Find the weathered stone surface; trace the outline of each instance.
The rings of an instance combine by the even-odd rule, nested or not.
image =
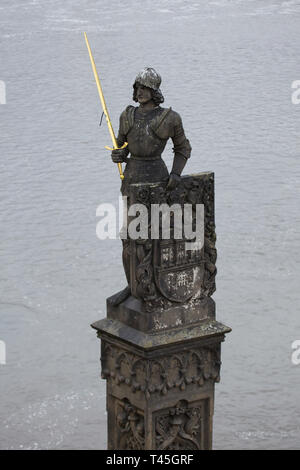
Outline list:
[[[107,380],[108,449],[202,450],[212,448],[212,423],[214,404],[214,385],[220,380],[221,344],[230,328],[216,321],[215,303],[211,297],[215,289],[216,263],[214,207],[214,177],[211,172],[184,177],[174,191],[167,192],[163,183],[130,185],[131,203],[139,202],[149,207],[154,203],[190,203],[194,209],[196,204],[204,204],[204,245],[193,254],[185,252],[182,246],[186,240],[130,240],[130,295],[122,298],[118,293],[107,299],[107,318],[94,323],[92,327],[96,329],[101,342],[101,376]]]
[[[186,238],[178,239],[174,236],[172,225],[170,239],[162,239],[156,240],[150,239],[152,219],[149,215],[148,239],[130,240],[130,285],[132,295],[143,302],[143,308],[150,312],[157,312],[176,308],[178,303],[183,304],[189,309],[198,308],[198,312],[202,312],[201,301],[210,297],[215,290],[216,263],[214,205],[214,173],[201,173],[196,175],[184,176],[173,191],[166,191],[165,183],[154,183],[132,184],[130,188],[130,204],[143,204],[151,215],[152,206],[166,204],[169,208],[174,204],[181,207],[182,215],[188,204],[192,209],[192,226],[196,225],[196,205],[204,205],[204,246],[191,251],[185,249]]]
[[[162,409],[154,412],[150,427],[152,432],[146,434],[145,427],[145,414],[126,399],[122,401],[116,400],[114,404],[116,409],[116,421],[118,425],[116,431],[116,449],[125,450],[123,449],[142,450],[150,449],[165,450],[206,450],[211,448],[210,435],[207,431],[210,426],[210,406],[209,399],[204,399],[189,403],[185,400],[180,400],[173,406]],[[149,442],[153,442],[150,447]]]
[[[161,395],[167,395],[170,390],[176,388],[181,391],[188,390],[194,383],[200,387],[208,380],[213,381],[219,381],[220,365],[220,348],[213,345],[191,348],[185,351],[169,353],[159,357],[147,358],[114,344],[104,341],[101,355],[102,359],[102,378],[107,379],[111,379],[115,385],[124,384],[124,388],[128,387],[127,393],[130,391],[134,393],[140,391],[145,395],[146,399],[150,398],[151,394]]]
[[[167,347],[172,347],[176,349],[189,347],[200,340],[205,341],[209,341],[217,337],[223,338],[225,334],[231,332],[230,328],[216,321],[208,321],[196,326],[195,325],[170,329],[158,334],[148,334],[128,326],[119,321],[110,319],[104,319],[96,322],[91,325],[98,333],[98,337],[117,338],[129,346],[132,345],[143,351],[148,352],[155,351],[159,348],[163,350]]]
[[[167,329],[196,324],[209,320],[215,319],[215,303],[212,298],[207,297],[200,299],[193,299],[188,302],[181,303],[177,303],[170,308],[165,310],[159,308],[153,311],[149,311],[141,300],[130,296],[121,304],[115,305],[114,300],[115,296],[107,299],[107,318],[112,319],[116,319],[129,326],[145,332],[159,332]]]
[[[107,381],[107,396],[109,449],[211,449],[214,384],[220,380],[220,345],[229,328],[213,320],[194,326],[181,327],[154,334],[145,333],[134,329],[116,320],[105,319],[91,325],[96,329],[101,340],[101,353],[102,375]]]

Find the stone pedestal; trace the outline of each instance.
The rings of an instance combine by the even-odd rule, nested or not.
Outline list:
[[[221,343],[230,329],[215,320],[215,304],[211,296],[215,289],[216,261],[214,213],[214,178],[212,172],[184,177],[176,192],[167,195],[164,185],[132,185],[131,201],[149,204],[165,201],[169,204],[173,201],[191,205],[202,204],[204,208],[204,242],[197,252],[186,253],[177,240],[130,240],[131,296],[117,305],[118,294],[107,299],[107,318],[93,324],[101,341],[102,376],[107,382],[108,450],[142,449],[147,450],[207,450],[212,448],[212,424],[214,405],[214,386],[220,379],[221,353]]]
[[[107,380],[108,446],[108,450],[121,449],[158,449],[207,450],[212,448],[212,422],[214,406],[214,385],[220,380],[221,350],[221,342],[231,329],[213,320],[207,320],[199,324],[181,327],[153,334],[142,332],[115,319],[108,318],[92,324],[97,331],[102,343],[101,348],[102,377]],[[123,305],[119,310],[125,310]]]

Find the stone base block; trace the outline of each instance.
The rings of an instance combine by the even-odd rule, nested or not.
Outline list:
[[[180,449],[185,450],[206,450],[212,448],[212,423],[214,404],[214,384],[220,379],[220,366],[221,342],[231,329],[211,318],[197,325],[188,325],[156,333],[148,333],[137,330],[117,320],[109,318],[94,323],[92,327],[96,329],[101,342],[101,353],[102,375],[107,381],[108,443],[108,450],[125,450],[129,449],[162,450]]]

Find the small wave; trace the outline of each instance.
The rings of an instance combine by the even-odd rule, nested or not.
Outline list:
[[[55,17],[57,18],[49,18],[51,22],[62,23],[66,22],[78,24],[86,24],[89,22],[86,20],[75,19],[67,18],[59,18]]]
[[[272,438],[285,438],[294,437],[295,435],[295,430],[293,429],[294,430],[284,431],[280,430],[276,431],[262,431],[258,430],[254,431],[250,431],[236,432],[236,436],[237,436],[243,440],[249,440],[253,439],[266,440]]]

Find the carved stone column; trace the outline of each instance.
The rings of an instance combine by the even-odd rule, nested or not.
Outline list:
[[[175,202],[192,205],[194,217],[196,204],[204,204],[204,244],[197,250],[190,252],[183,250],[184,240],[131,240],[131,296],[116,306],[115,301],[118,294],[107,299],[107,318],[93,324],[101,341],[101,355],[102,375],[107,381],[108,449],[206,450],[212,448],[212,422],[214,406],[214,385],[220,380],[221,344],[230,329],[215,320],[215,304],[211,297],[215,289],[216,261],[214,212],[214,180],[212,172],[183,177],[180,186],[170,194],[166,193],[163,184],[132,185],[131,202],[142,202],[146,205],[165,202],[170,205]]]

